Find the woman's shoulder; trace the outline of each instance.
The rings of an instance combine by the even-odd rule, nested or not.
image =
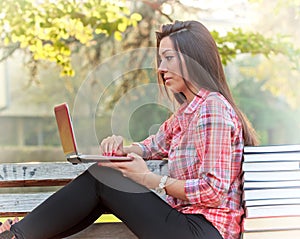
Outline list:
[[[233,108],[229,102],[227,100],[221,93],[217,92],[210,92],[206,98],[203,103],[207,105],[212,105],[217,106],[224,107],[228,109],[233,109]]]
[[[203,102],[202,106],[199,109],[199,115],[202,117],[213,116],[221,119],[225,119],[229,121],[239,121],[236,113],[234,109],[224,96],[218,92],[211,92],[206,98]]]

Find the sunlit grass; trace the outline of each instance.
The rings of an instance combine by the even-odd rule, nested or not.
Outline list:
[[[108,223],[117,222],[121,222],[121,220],[120,220],[112,214],[104,214],[99,218],[97,219],[96,223]],[[7,217],[2,217],[0,218],[0,222],[2,222],[2,223],[6,221],[6,220],[10,218]],[[22,217],[18,218],[21,219],[22,219]]]

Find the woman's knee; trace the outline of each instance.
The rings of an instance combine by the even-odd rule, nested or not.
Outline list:
[[[123,191],[129,193],[142,193],[149,192],[150,190],[143,186],[135,182],[130,179],[125,177],[118,171],[111,168],[100,166],[97,165],[97,164],[93,164],[87,171],[97,180],[102,184],[111,188],[115,189],[119,191]]]

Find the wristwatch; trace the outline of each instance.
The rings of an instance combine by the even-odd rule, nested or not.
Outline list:
[[[165,195],[166,193],[165,189],[166,185],[166,184],[168,177],[169,176],[165,175],[160,179],[160,182],[157,188],[155,189],[156,193],[158,193],[160,195]]]

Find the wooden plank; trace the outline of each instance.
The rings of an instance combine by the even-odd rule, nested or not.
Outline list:
[[[20,193],[4,194],[0,194],[0,216],[3,217],[23,216],[34,209],[35,207],[41,203],[52,194],[55,192],[50,192],[48,193],[28,193],[24,194]]]
[[[61,178],[63,179],[54,179],[56,180],[51,179],[37,180],[39,179],[33,180],[19,180],[3,181],[1,182],[0,180],[0,187],[34,187],[53,186],[63,186],[65,185],[73,179],[65,179]]]
[[[38,163],[20,163],[0,164],[0,187],[15,187],[19,186],[23,187],[34,186],[60,186],[65,184],[80,174],[92,164],[83,164],[73,165],[67,162],[42,163]]]
[[[138,237],[133,234],[124,223],[95,223],[93,225],[81,232],[68,238],[69,239],[137,239]]]
[[[48,163],[40,162],[34,162],[30,163],[18,163],[0,164],[0,187],[21,187],[44,186],[60,186],[64,185],[87,169],[87,168],[93,164],[82,164],[74,165],[68,162],[46,162]],[[151,161],[147,161],[147,164],[151,171],[159,174],[166,173],[167,165],[161,166],[162,161],[153,160]]]

